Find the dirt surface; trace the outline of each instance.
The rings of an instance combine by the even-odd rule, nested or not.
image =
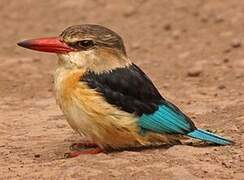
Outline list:
[[[0,0],[0,18],[1,22],[0,31],[0,130],[0,179],[175,179],[244,179],[244,61],[244,1],[206,0],[158,0],[116,1],[96,0],[92,1],[78,0],[61,1],[57,0]],[[83,23],[92,23],[101,24],[118,32],[124,39],[130,58],[148,73],[162,94],[176,104],[190,116],[198,126],[231,138],[237,143],[233,146],[220,147],[210,146],[199,146],[179,145],[168,148],[148,149],[137,151],[114,152],[109,154],[85,155],[71,159],[63,159],[63,154],[68,151],[71,143],[78,142],[81,138],[71,130],[61,112],[57,106],[53,94],[53,80],[52,76],[56,63],[56,56],[26,50],[16,46],[16,42],[25,39],[46,36],[55,36],[68,26]]]

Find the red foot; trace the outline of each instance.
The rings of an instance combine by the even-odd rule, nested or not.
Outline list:
[[[84,141],[86,142],[76,143],[73,144],[69,147],[71,151],[76,151],[79,150],[77,151],[84,149],[96,147],[98,146],[94,143],[90,143],[92,142]]]
[[[102,152],[103,150],[101,148],[97,147],[98,148],[95,148],[83,150],[73,152],[65,153],[64,156],[66,158],[71,158],[76,157],[82,154],[97,154]]]

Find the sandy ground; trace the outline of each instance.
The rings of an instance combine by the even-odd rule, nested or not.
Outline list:
[[[194,0],[160,0],[115,1],[97,0],[92,1],[78,0],[61,1],[57,0],[0,0],[0,96],[0,179],[175,179],[244,179],[244,50],[244,1]],[[80,141],[79,136],[72,131],[55,102],[53,95],[53,80],[52,76],[56,62],[56,55],[48,55],[22,49],[16,46],[16,42],[26,38],[57,35],[67,26],[84,23],[95,23],[104,25],[113,29],[123,36],[130,58],[148,73],[164,96],[176,104],[191,116],[198,126],[231,138],[236,141],[236,145],[223,147],[178,145],[170,148],[148,149],[137,151],[114,152],[109,154],[85,155],[71,159],[63,159],[63,154],[68,151],[69,144]]]

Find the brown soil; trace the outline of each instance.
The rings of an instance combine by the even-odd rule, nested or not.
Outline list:
[[[167,0],[109,1],[101,0],[87,1],[83,0],[79,1],[72,0],[68,1],[50,0],[37,1],[29,0],[0,0],[0,18],[1,22],[0,31],[0,131],[0,179],[182,179],[244,179],[244,49],[244,1],[194,0]],[[16,42],[24,38],[31,38],[56,35],[69,25],[91,23],[101,24],[111,28],[123,36],[130,58],[148,73],[164,96],[168,98],[191,116],[199,127],[212,130],[236,141],[236,145],[223,147],[207,146],[200,147],[183,145],[179,145],[168,148],[150,149],[139,151],[114,152],[109,154],[85,155],[71,159],[63,159],[63,154],[68,151],[69,145],[80,140],[79,136],[71,130],[55,102],[52,89],[53,85],[52,75],[56,62],[56,56],[25,50],[16,46]]]

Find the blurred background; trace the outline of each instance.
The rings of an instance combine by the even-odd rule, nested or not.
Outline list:
[[[230,0],[134,0],[71,0],[67,1],[53,0],[0,0],[0,114],[0,151],[1,157],[0,170],[5,178],[19,178],[54,177],[65,177],[62,173],[67,171],[71,174],[66,177],[98,177],[108,178],[111,176],[129,179],[133,173],[135,178],[182,178],[182,174],[188,178],[239,179],[243,178],[243,151],[244,116],[243,112],[244,104],[244,53],[243,48],[244,26],[244,1]],[[111,162],[105,162],[106,156],[99,156],[95,159],[88,157],[70,161],[68,166],[64,161],[56,161],[66,151],[69,144],[79,138],[69,127],[55,103],[53,95],[53,74],[56,64],[57,57],[53,55],[31,51],[19,47],[15,44],[22,40],[50,36],[57,36],[68,26],[85,23],[99,24],[114,30],[123,37],[129,58],[142,68],[152,79],[163,95],[176,104],[191,116],[198,126],[211,129],[234,139],[237,143],[235,147],[216,148],[210,147],[199,150],[191,147],[177,147],[170,150],[160,150],[161,156],[155,156],[159,152],[155,150],[148,150],[144,153],[135,152],[132,156],[127,152],[114,155]],[[142,167],[136,170],[135,158]],[[40,171],[30,175],[27,170],[34,170]],[[49,172],[49,167],[57,167],[53,172]],[[83,166],[76,167],[77,161],[80,166],[82,160]],[[39,170],[39,164],[45,165]],[[201,161],[197,166],[193,163]],[[84,175],[89,169],[91,173]],[[70,167],[77,168],[75,172]],[[170,169],[173,165],[177,169]],[[14,167],[15,171],[8,170],[10,169]],[[167,161],[167,164],[159,164]],[[154,166],[154,162],[160,163]],[[180,173],[176,173],[180,168]],[[146,172],[141,174],[136,172]],[[171,160],[166,159],[170,156]],[[184,159],[181,154],[185,155]]]
[[[4,57],[30,57],[46,59],[42,62],[52,69],[56,56],[34,52],[20,48],[16,44],[19,40],[49,36],[55,36],[61,33],[66,27],[77,24],[89,23],[100,24],[110,28],[119,33],[124,39],[127,49],[128,54],[132,60],[143,66],[149,66],[151,72],[161,72],[154,74],[155,79],[164,77],[168,75],[176,79],[181,78],[182,74],[192,73],[187,71],[191,66],[195,67],[193,74],[199,74],[203,65],[220,63],[230,60],[238,65],[243,66],[243,61],[237,63],[235,59],[242,59],[241,42],[243,37],[244,17],[243,18],[244,9],[241,2],[237,1],[199,0],[190,0],[182,1],[174,0],[170,1],[166,0],[159,1],[155,0],[114,1],[102,0],[86,1],[88,0],[71,0],[61,2],[57,0],[43,0],[39,1],[25,0],[20,1],[14,0],[0,0],[0,15],[1,19],[0,34],[0,55]],[[168,77],[162,82],[167,86]],[[217,73],[213,68],[213,73]],[[207,71],[205,75],[209,75]]]

